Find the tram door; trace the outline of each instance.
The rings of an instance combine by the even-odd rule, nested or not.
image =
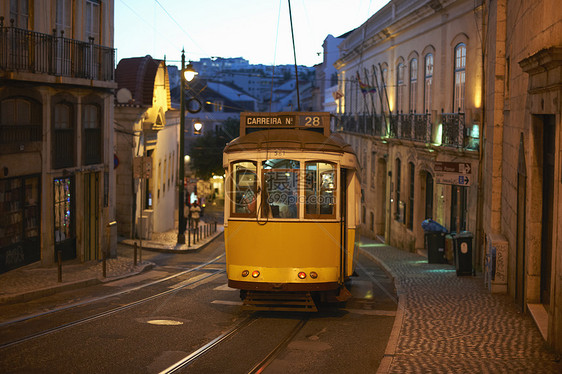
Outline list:
[[[347,170],[341,167],[340,175],[341,173],[339,185],[340,183],[340,213],[341,225],[340,242],[341,240],[340,249],[340,278],[342,282],[345,278],[345,271],[347,264],[346,258],[347,250],[347,190],[348,186],[347,175]]]

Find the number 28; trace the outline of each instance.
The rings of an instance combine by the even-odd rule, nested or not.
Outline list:
[[[316,116],[312,117],[308,116],[306,117],[305,118],[305,126],[308,127],[315,127],[320,126],[320,117]]]

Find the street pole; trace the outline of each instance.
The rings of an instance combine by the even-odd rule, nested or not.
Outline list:
[[[183,230],[185,217],[184,218],[183,212],[185,203],[184,200],[184,144],[185,140],[184,136],[185,126],[185,106],[184,89],[185,81],[184,77],[185,61],[185,54],[182,48],[181,62],[180,83],[180,110],[179,153],[179,178],[178,214],[178,229],[177,244],[185,244],[185,235]]]

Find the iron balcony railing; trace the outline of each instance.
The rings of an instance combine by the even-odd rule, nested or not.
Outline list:
[[[37,73],[76,78],[82,78],[103,81],[114,81],[114,69],[115,49],[94,44],[93,38],[88,42],[65,38],[62,31],[58,37],[55,33],[51,35],[14,27],[14,20],[10,21],[11,26],[4,26],[4,17],[0,17],[0,70]]]
[[[440,123],[442,125],[441,134],[441,145],[446,147],[465,148],[468,144],[468,136],[466,136],[465,125],[465,113],[460,112],[454,113],[444,113],[442,108]]]
[[[427,112],[423,114],[418,114],[414,112],[411,112],[407,114],[402,113],[396,114],[391,114],[389,120],[391,137],[425,143],[431,143],[432,129],[431,114]]]
[[[465,124],[465,113],[460,112],[454,113],[444,113],[443,108],[434,125],[431,113],[418,114],[413,112],[407,114],[401,113],[390,114],[390,116],[358,114],[353,115],[345,114],[340,114],[338,130],[355,133],[377,136],[386,136],[392,138],[424,143],[431,143],[445,147],[460,148],[468,150],[479,150],[478,134],[473,133],[477,130],[467,128]],[[387,119],[388,126],[385,126],[384,119]],[[434,140],[434,127],[437,132]]]
[[[339,122],[338,129],[341,131],[345,131],[369,135],[376,136],[385,136],[387,131],[385,125],[383,115],[359,114],[343,114],[339,116]]]

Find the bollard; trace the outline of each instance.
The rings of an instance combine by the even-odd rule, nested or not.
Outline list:
[[[107,267],[106,256],[107,258],[105,251],[103,251],[102,268],[102,272],[103,278],[106,278],[107,271]]]
[[[191,231],[190,227],[187,231],[188,247],[192,246],[191,245]]]
[[[137,244],[135,240],[134,247],[134,266],[137,266]]]
[[[197,230],[197,241],[200,241],[200,228],[198,225]]]
[[[62,281],[62,251],[60,250],[59,249],[57,253],[58,265],[58,282],[61,283]]]

